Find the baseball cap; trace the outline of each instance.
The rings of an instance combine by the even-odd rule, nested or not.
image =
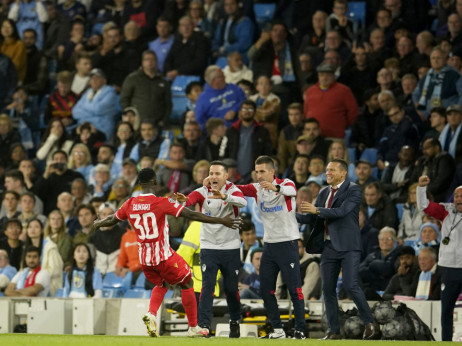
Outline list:
[[[307,185],[312,182],[316,184],[320,187],[324,186],[323,185],[323,183],[322,178],[313,176],[310,176],[306,182],[305,186],[306,185]]]
[[[454,112],[457,112],[462,114],[462,106],[458,104],[454,104],[452,105],[448,107],[447,106],[446,113]]]
[[[333,65],[329,64],[327,64],[323,63],[318,66],[316,70],[319,73],[335,73],[335,67]]]
[[[123,166],[127,165],[131,165],[136,167],[137,166],[136,162],[132,159],[131,158],[127,158],[123,160],[122,165]]]
[[[90,77],[94,75],[101,77],[106,79],[106,76],[102,69],[98,68],[93,68],[90,72]]]
[[[298,144],[303,141],[311,142],[312,141],[311,137],[310,137],[306,135],[302,135],[298,137],[297,140],[297,144]]]

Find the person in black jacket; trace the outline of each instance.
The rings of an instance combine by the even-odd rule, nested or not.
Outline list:
[[[164,70],[168,79],[173,80],[179,75],[195,75],[202,76],[207,66],[208,59],[210,52],[210,41],[200,32],[195,32],[193,23],[190,17],[185,16],[180,19],[178,32],[179,32],[173,43],[164,63]]]
[[[382,189],[379,182],[372,182],[367,184],[364,190],[364,200],[361,206],[367,210],[367,218],[370,222],[372,226],[380,230],[384,227],[387,226],[391,227],[395,229],[398,227],[398,221],[397,210],[395,206],[387,195],[383,193]]]
[[[238,114],[240,119],[226,130],[226,137],[228,138],[229,158],[237,159],[238,165],[238,170],[244,181],[250,182],[251,177],[251,173],[254,167],[254,162],[259,156],[266,155],[272,155],[274,151],[269,135],[268,130],[261,124],[255,121],[256,106],[254,101],[246,100],[242,102]]]

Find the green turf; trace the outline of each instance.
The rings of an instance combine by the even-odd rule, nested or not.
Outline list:
[[[208,339],[200,338],[174,337],[168,337],[152,338],[140,336],[92,336],[70,335],[44,335],[22,334],[0,334],[0,346],[13,345],[17,346],[54,345],[64,346],[73,345],[97,346],[108,345],[163,345],[178,346],[215,345],[225,346],[244,345],[266,345],[275,343],[278,345],[307,345],[352,346],[356,345],[363,346],[372,346],[370,345],[383,346],[432,345],[436,344],[435,342],[407,341],[366,341],[352,340],[322,341],[313,339],[301,340],[262,340],[250,338],[233,339],[221,338],[212,338]],[[443,343],[446,345],[450,343]]]

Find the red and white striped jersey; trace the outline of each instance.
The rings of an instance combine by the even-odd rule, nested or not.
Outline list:
[[[300,237],[298,226],[295,215],[295,211],[296,207],[295,198],[297,192],[294,182],[288,179],[281,180],[276,178],[273,182],[274,185],[280,185],[280,189],[279,193],[271,190],[262,189],[259,183],[254,183],[246,185],[237,185],[244,195],[250,197],[254,197],[260,214],[264,229],[264,242],[273,243],[284,242],[301,238]]]
[[[139,259],[141,264],[147,266],[155,266],[169,258],[174,253],[169,244],[169,226],[167,220],[167,215],[179,216],[185,207],[176,202],[172,202],[166,198],[157,197],[153,194],[142,194],[136,197],[132,197],[123,204],[116,213],[115,217],[120,220],[128,220],[132,226],[136,233],[139,247]]]

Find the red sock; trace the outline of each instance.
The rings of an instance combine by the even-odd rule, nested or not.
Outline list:
[[[168,290],[166,287],[162,286],[155,286],[152,291],[150,301],[149,312],[154,315],[156,316],[159,308],[163,300],[165,295]]]
[[[197,305],[195,297],[194,289],[192,288],[188,288],[190,289],[182,289],[182,303],[184,307],[187,316],[188,322],[189,327],[193,327],[197,326]]]

